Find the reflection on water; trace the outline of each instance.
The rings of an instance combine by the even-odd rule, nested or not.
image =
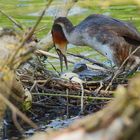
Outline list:
[[[131,4],[122,4],[114,5],[114,3],[108,7],[104,8],[100,7],[98,4],[93,4],[93,0],[88,0],[86,4],[84,1],[79,1],[69,12],[69,18],[75,26],[77,24],[87,16],[94,13],[102,14],[130,22],[140,30],[140,9],[132,0]],[[39,16],[46,3],[46,1],[38,0],[34,1],[34,0],[6,0],[1,0],[0,7],[3,10],[7,13],[12,16],[16,19],[22,24],[27,27],[30,27],[35,24],[36,20],[37,20],[37,16]],[[59,13],[59,8],[61,8],[62,4],[65,4],[63,2],[58,0],[54,0],[52,4],[48,10],[46,12],[45,16],[41,22],[39,26],[39,27],[46,26],[47,24],[47,29],[42,31],[42,32],[37,33],[37,37],[41,38],[50,30],[55,16]],[[80,54],[84,55],[88,57],[96,59],[105,63],[107,60],[89,47],[76,47],[78,46],[69,45],[68,50],[68,52]],[[5,16],[1,15],[0,16],[0,26],[13,26],[13,22],[12,24]],[[52,64],[57,68],[59,68],[59,62],[49,57],[49,61],[54,63]],[[75,61],[80,61],[82,60],[76,58]],[[54,48],[51,52],[55,53]],[[97,1],[99,0],[95,0],[95,3]],[[81,4],[82,3],[83,3],[85,4]]]
[[[132,0],[132,4],[114,5],[114,3],[113,2],[111,6],[104,8],[102,8],[98,5],[93,5],[93,0],[89,0],[88,0],[88,4],[86,3],[82,5],[81,3],[85,1],[81,1],[74,6],[69,12],[69,16],[68,17],[72,22],[75,26],[77,24],[87,16],[94,13],[102,14],[114,17],[115,18],[130,22],[133,23],[140,31],[140,9]],[[37,16],[39,16],[46,3],[46,1],[38,0],[34,1],[34,0],[6,0],[1,0],[0,7],[3,10],[8,14],[18,20],[22,24],[26,27],[30,27],[34,25],[37,19]],[[41,38],[47,34],[50,29],[51,29],[55,14],[56,15],[59,11],[60,6],[61,8],[62,1],[54,0],[52,5],[50,7],[46,12],[46,15],[41,22],[39,26],[39,27],[46,26],[47,24],[47,29],[42,31],[42,32],[37,33],[37,37]],[[105,63],[108,60],[102,56],[92,49],[88,47],[78,47],[73,45],[69,45],[68,48],[68,52],[72,53],[86,55],[84,56],[96,59]],[[5,16],[1,15],[0,16],[0,26],[12,26],[13,28],[13,23],[10,22]],[[57,60],[50,58],[48,60],[54,64],[56,68],[59,68],[59,64]],[[50,52],[56,53],[53,48]],[[81,61],[80,59],[76,58],[75,61]],[[91,1],[91,5],[90,6],[90,1]],[[72,59],[74,59],[73,56]]]
[[[26,7],[33,6],[31,4],[17,4],[17,7]]]
[[[52,6],[51,6],[47,9],[49,10],[46,10],[45,16],[50,16],[55,17],[60,11],[60,7],[61,6],[57,7],[54,5]],[[72,16],[77,14],[81,14],[81,13],[89,11],[87,10],[89,9],[82,8],[78,6],[74,6],[69,12],[68,16]],[[39,12],[30,13],[27,15],[32,16],[39,16],[40,15],[42,11],[37,11]],[[28,4],[25,4],[21,6],[25,6]]]

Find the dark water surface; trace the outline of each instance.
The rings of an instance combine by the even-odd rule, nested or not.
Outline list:
[[[73,9],[71,9],[69,13],[69,17],[74,25],[77,24],[83,19],[87,16],[94,13],[103,14],[126,21],[130,22],[135,25],[139,31],[140,29],[140,7],[132,0],[124,0],[122,4],[121,2],[123,1],[117,0],[112,0],[110,6],[106,6],[108,2],[101,0],[79,0],[79,2],[75,5]],[[41,12],[46,3],[46,0],[1,0],[0,3],[0,9],[7,13],[7,14],[11,16],[21,23],[23,26],[27,27],[31,27],[36,22],[37,18]],[[64,4],[65,0],[54,0],[52,4],[46,13],[38,28],[43,27],[41,26],[46,26],[48,27],[44,30],[35,34],[40,38],[41,38],[46,35],[51,28],[53,22],[54,16],[58,13],[60,8]],[[69,47],[68,51],[72,53],[79,53],[91,58],[94,58],[103,62],[107,61],[106,60],[103,56],[100,55],[95,51],[88,47],[78,47],[69,45]],[[7,26],[9,27],[13,27],[13,23],[9,21],[6,17],[1,14],[0,15],[0,26],[3,27]],[[51,59],[51,63],[52,61],[57,67],[59,62],[54,59]]]

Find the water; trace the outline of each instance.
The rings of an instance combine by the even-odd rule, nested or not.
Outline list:
[[[95,13],[107,15],[126,21],[133,23],[135,27],[136,26],[139,31],[140,29],[140,15],[139,17],[140,11],[138,5],[131,0],[127,0],[123,2],[123,4],[119,3],[119,0],[117,1],[114,0],[110,6],[109,7],[105,6],[107,5],[105,1],[99,0],[87,0],[85,1],[81,0],[70,10],[68,18],[69,17],[70,18],[74,25],[79,23],[82,19],[91,14]],[[36,21],[38,16],[41,12],[47,1],[43,0],[1,0],[0,7],[3,11],[17,20],[23,25],[26,27],[30,27],[34,25]],[[54,0],[52,4],[46,12],[45,15],[38,28],[47,25],[47,29],[42,31],[42,32],[37,33],[37,38],[41,38],[46,35],[51,28],[53,22],[54,16],[58,13],[60,8],[63,3],[63,1],[58,0]],[[69,47],[68,52],[74,53],[83,54],[87,57],[93,58],[100,61],[104,62],[108,61],[103,56],[99,55],[99,54],[88,47],[77,47],[73,46],[75,47]],[[13,23],[9,21],[6,17],[1,14],[0,15],[0,26],[5,27],[5,26],[12,27],[13,27]],[[54,62],[53,63],[56,67],[60,67],[59,66],[58,60],[50,59],[50,62]],[[75,61],[82,61],[79,59],[75,59]],[[51,52],[55,52],[53,48]],[[52,66],[47,66],[50,67]]]

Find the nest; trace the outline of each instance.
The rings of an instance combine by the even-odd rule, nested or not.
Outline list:
[[[23,68],[17,70],[17,74],[25,89],[29,89],[27,90],[30,91],[32,98],[32,106],[30,109],[29,114],[36,120],[40,120],[44,119],[49,121],[58,118],[58,117],[63,118],[68,117],[66,118],[73,117],[79,115],[81,103],[81,87],[79,83],[71,80],[71,78],[67,79],[62,78],[62,76],[58,75],[55,71],[51,71],[47,69],[41,60],[42,59],[35,59],[34,61],[30,61],[28,64],[28,68],[22,67]],[[109,85],[110,81],[109,75],[108,74],[106,78],[102,77],[102,79],[98,80],[91,80],[92,78],[93,77],[89,78],[89,75],[85,82],[83,82],[84,92],[84,115],[90,114],[98,111],[102,109],[113,97],[113,92],[116,88],[117,86],[120,82],[125,85],[126,87],[127,85],[127,81],[123,79],[123,83],[122,83],[122,79],[124,77],[119,77],[114,80],[112,85],[110,86],[109,90],[105,90],[108,85]]]

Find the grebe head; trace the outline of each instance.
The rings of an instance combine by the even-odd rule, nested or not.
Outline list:
[[[54,24],[58,24],[59,25],[63,28],[67,30],[67,32],[70,32],[72,27],[73,27],[72,23],[70,21],[67,17],[59,17],[54,20]]]
[[[68,41],[67,40],[63,31],[63,28],[70,28],[68,27],[72,25],[66,17],[60,17],[56,19],[55,19],[54,23],[52,27],[52,32],[51,30],[54,45],[59,56],[60,60],[61,72],[63,69],[63,58],[65,63],[67,70],[68,68],[66,54]]]

